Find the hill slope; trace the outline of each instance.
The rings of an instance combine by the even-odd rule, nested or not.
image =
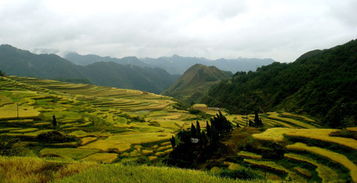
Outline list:
[[[58,56],[53,54],[45,54],[37,55],[25,50],[21,50],[16,48],[9,45],[0,45],[0,67],[2,71],[8,74],[13,74],[21,76],[28,76],[44,78],[63,79],[67,78],[74,79],[82,79],[86,78],[80,73],[80,67],[78,67],[66,60],[65,60]]]
[[[11,75],[28,76],[49,79],[55,79],[73,82],[92,83],[97,85],[119,87],[124,88],[145,90],[146,91],[158,93],[166,88],[178,78],[161,69],[157,68],[141,67],[133,65],[124,65],[111,62],[100,62],[85,66],[76,65],[54,54],[39,54],[41,55],[34,54],[28,51],[18,49],[8,45],[0,45],[0,69],[4,72]],[[129,62],[128,60],[124,59],[122,61]]]
[[[268,111],[279,109],[307,114],[322,119],[323,123],[327,124],[333,127],[344,126],[351,126],[356,125],[357,113],[357,39],[344,44],[327,50],[317,50],[304,54],[294,62],[289,64],[281,63],[274,63],[270,65],[261,67],[255,72],[240,72],[235,74],[230,81],[223,81],[218,85],[210,89],[208,96],[203,100],[211,105],[226,107],[233,112],[242,113],[250,113],[255,110]]]
[[[172,86],[163,92],[163,94],[175,97],[179,99],[183,100],[187,102],[199,101],[201,96],[202,97],[208,89],[208,88],[222,80],[229,78],[232,74],[229,72],[222,71],[213,66],[208,66],[197,64],[188,69]]]

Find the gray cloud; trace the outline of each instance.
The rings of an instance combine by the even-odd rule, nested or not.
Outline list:
[[[7,43],[21,48],[39,51],[49,50],[62,52],[67,51],[76,51],[83,54],[90,53],[120,57],[126,56],[151,57],[168,56],[174,54],[214,58],[257,57],[261,58],[268,57],[281,61],[292,61],[303,53],[312,49],[327,48],[357,38],[357,21],[356,16],[357,3],[353,0],[294,0],[290,1],[278,0],[267,1],[261,0],[198,0],[194,1],[184,0],[175,0],[171,1],[161,0],[146,1],[142,0],[123,1],[107,0],[95,0],[91,1],[79,0],[75,1],[65,0],[60,1],[50,0],[1,0],[0,5],[0,43]]]

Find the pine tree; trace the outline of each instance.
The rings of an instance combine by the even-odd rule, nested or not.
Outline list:
[[[52,118],[52,125],[54,129],[56,129],[58,124],[57,125],[57,121],[55,115],[53,115]]]
[[[196,123],[196,133],[197,137],[200,137],[201,133],[200,124],[197,120]]]
[[[210,126],[208,121],[206,121],[206,131],[208,138],[210,136],[211,132],[211,126]]]
[[[255,127],[262,127],[263,125],[262,121],[259,117],[258,113],[256,110],[255,115],[254,121]]]
[[[193,123],[191,125],[191,137],[195,137],[197,133],[196,129]]]
[[[176,144],[176,141],[174,136],[172,136],[172,138],[170,140],[172,147],[173,148],[175,148]]]

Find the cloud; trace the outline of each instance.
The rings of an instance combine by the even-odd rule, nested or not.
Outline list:
[[[294,0],[290,1],[278,0],[265,1],[261,0],[198,0],[194,1],[186,0],[153,0],[149,1],[141,0],[122,1],[110,0],[75,0],[64,0],[60,1],[52,0],[1,0],[0,5],[0,43],[7,43],[24,49],[41,50],[76,51],[83,54],[90,53],[120,57],[126,56],[151,57],[167,56],[175,54],[187,56],[193,56],[214,58],[257,57],[264,58],[269,57],[281,61],[292,61],[300,55],[312,49],[326,48],[357,38],[357,25],[355,9],[357,9],[357,1],[349,0],[340,1],[336,0]]]

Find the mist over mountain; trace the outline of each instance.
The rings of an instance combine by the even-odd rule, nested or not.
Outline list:
[[[233,73],[240,71],[254,71],[261,66],[270,64],[275,61],[272,59],[245,58],[229,59],[224,59],[224,58],[213,60],[197,57],[185,57],[174,55],[170,57],[148,58],[126,57],[121,58],[105,57],[100,56],[91,54],[89,55],[81,55],[74,52],[70,52],[63,57],[75,64],[80,65],[88,65],[97,62],[114,62],[119,64],[130,65],[135,65],[143,67],[147,67],[160,68],[165,70],[171,74],[177,75],[181,75],[188,69],[192,66],[196,64],[200,64],[210,66],[214,66],[221,70],[229,71]]]
[[[112,62],[120,64],[129,65],[146,66],[150,66],[141,61],[136,57],[130,57],[116,58],[107,56],[105,57],[100,56],[92,54],[85,55],[81,55],[75,52],[70,52],[66,54],[65,54],[64,58],[70,61],[75,64],[80,65],[87,65],[92,64],[98,62]]]
[[[104,62],[96,62],[100,59],[96,56],[91,55],[86,57],[94,59],[95,63],[86,66],[73,64],[73,63],[54,54],[34,54],[28,51],[15,48],[9,45],[0,45],[0,70],[10,75],[27,76],[49,79],[53,79],[71,82],[91,83],[98,85],[132,89],[138,89],[151,92],[159,93],[171,85],[176,80],[178,76],[172,75],[168,73],[163,69],[124,64],[119,64],[114,62],[120,62],[116,59],[112,59],[114,61]],[[122,58],[123,63],[128,62],[133,63],[130,58]]]
[[[221,70],[228,71],[235,73],[239,71],[254,71],[261,66],[270,64],[274,62],[274,60],[268,58],[264,59],[254,58],[248,58],[226,59],[222,58],[220,59],[212,60],[204,58],[194,57],[185,57],[174,55],[170,57],[160,57],[156,59],[152,58],[145,58],[141,59],[144,63],[164,69],[172,74],[183,74],[187,69],[193,65],[198,64],[209,66],[214,66]]]

